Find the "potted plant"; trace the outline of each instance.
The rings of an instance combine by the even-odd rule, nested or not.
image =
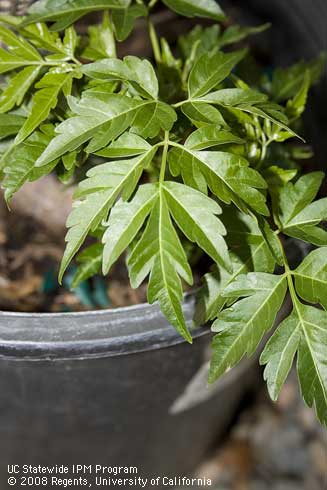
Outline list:
[[[247,76],[247,49],[237,46],[248,35],[267,28],[200,26],[180,38],[176,52],[164,38],[158,39],[150,14],[157,1],[107,0],[103,2],[42,0],[33,5],[25,18],[1,16],[0,37],[5,46],[0,51],[0,70],[7,78],[0,100],[3,144],[0,165],[4,193],[7,204],[24,183],[53,172],[69,183],[79,176],[72,210],[67,222],[66,248],[59,272],[59,281],[76,255],[79,265],[73,281],[73,287],[101,271],[107,275],[118,258],[127,251],[127,266],[132,287],[136,288],[147,279],[148,305],[120,310],[65,314],[0,314],[3,391],[8,391],[3,410],[6,428],[2,428],[2,439],[19,461],[27,457],[32,463],[64,458],[65,462],[80,463],[82,457],[94,463],[100,455],[118,464],[146,465],[146,472],[190,472],[217,427],[215,404],[206,403],[194,424],[190,424],[197,412],[194,385],[188,411],[168,417],[167,405],[173,411],[184,387],[203,361],[203,346],[207,344],[208,328],[190,328],[194,295],[183,296],[184,283],[192,288],[194,272],[205,274],[197,299],[195,322],[201,325],[213,320],[214,339],[209,378],[211,384],[245,356],[253,354],[272,328],[289,292],[293,309],[265,345],[261,358],[270,394],[276,400],[296,354],[301,391],[307,404],[314,407],[320,422],[327,424],[326,317],[327,234],[321,223],[327,218],[326,198],[316,198],[324,176],[321,172],[304,173],[298,161],[312,155],[301,142],[301,120],[310,86],[318,80],[324,65],[324,57],[248,81]],[[116,42],[124,42],[139,17],[146,17],[153,54],[151,61],[134,56],[117,57]],[[215,1],[163,0],[164,5],[181,15],[224,21],[224,13]],[[290,266],[285,249],[289,237],[316,246],[296,267]],[[78,36],[74,25],[85,14],[104,10],[101,25],[89,27],[87,36]],[[222,405],[237,401],[243,387],[233,386],[233,391],[219,393]],[[199,266],[189,264],[200,253],[207,257]],[[53,444],[44,454],[44,437],[53,437]],[[172,438],[161,440],[162,430],[168,430]],[[199,439],[193,448],[188,446],[195,436]],[[223,422],[229,418],[229,408],[222,415]],[[92,244],[81,250],[90,235]],[[16,431],[11,428],[21,417]],[[24,453],[32,445],[34,452]]]

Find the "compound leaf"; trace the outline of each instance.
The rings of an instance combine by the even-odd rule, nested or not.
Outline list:
[[[206,53],[199,58],[195,64],[190,74],[188,82],[189,97],[194,99],[205,95],[209,92],[228,76],[234,67],[245,55],[246,51],[245,50],[242,50],[231,53],[225,54],[221,52],[213,53]]]
[[[132,286],[137,288],[150,272],[148,288],[148,300],[151,304],[157,299],[162,311],[168,320],[188,342],[192,342],[192,338],[188,330],[184,317],[181,304],[183,296],[183,291],[180,276],[189,284],[193,282],[191,269],[187,261],[186,255],[175,230],[170,217],[168,206],[163,190],[159,187],[159,194],[150,216],[147,226],[142,236],[133,249],[128,259],[128,266]]]
[[[197,243],[199,247],[203,250],[217,263],[221,265],[229,271],[231,268],[226,244],[223,238],[226,233],[226,229],[217,216],[221,213],[221,208],[214,200],[209,198],[200,192],[192,188],[176,182],[165,182],[163,186],[163,190],[171,213],[174,219],[186,237],[191,241]]]
[[[158,186],[154,184],[145,184],[139,187],[134,197],[130,202],[118,201],[112,209],[110,215],[107,225],[107,228],[103,236],[104,249],[103,254],[103,273],[107,274],[113,264],[130,244],[142,226],[145,220],[151,211],[158,194]]]
[[[213,339],[213,355],[210,368],[209,381],[213,382],[225,372],[229,367],[233,367],[245,354],[250,355],[254,353],[264,335],[273,325],[278,312],[284,300],[287,286],[286,277],[264,273],[249,273],[240,276],[224,290],[224,296],[234,299],[241,296],[245,296],[230,307],[221,312],[213,325],[212,330],[219,333]]]
[[[155,153],[155,149],[152,149],[142,155],[128,160],[122,160],[115,162],[111,162],[99,165],[88,171],[87,175],[87,179],[81,182],[75,195],[75,201],[73,209],[68,218],[67,223],[69,230],[66,236],[67,246],[63,257],[59,274],[59,279],[61,280],[65,271],[73,257],[84,241],[89,232],[95,230],[102,220],[106,219],[109,211],[120,194],[127,200],[134,190],[145,166],[149,164]]]

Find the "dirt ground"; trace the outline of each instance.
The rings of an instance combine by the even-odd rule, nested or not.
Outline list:
[[[314,411],[305,406],[300,395],[295,372],[292,372],[281,393],[279,401],[275,404],[270,401],[264,386],[250,405],[242,412],[223,443],[211,457],[197,470],[197,476],[211,478],[214,483],[211,488],[218,490],[327,490],[327,431],[318,424],[315,417]]]

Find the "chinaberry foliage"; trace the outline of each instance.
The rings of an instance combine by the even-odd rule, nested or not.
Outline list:
[[[300,159],[310,156],[310,151],[301,141],[301,120],[310,86],[318,80],[324,64],[324,57],[286,69],[277,69],[271,77],[261,72],[254,78],[253,61],[240,42],[268,27],[245,28],[238,26],[223,28],[217,22],[205,28],[200,25],[181,37],[173,50],[165,38],[158,39],[150,17],[157,0],[39,0],[24,18],[6,16],[0,18],[0,72],[2,76],[0,102],[0,173],[7,203],[23,184],[54,171],[64,183],[80,181],[75,191],[73,208],[68,220],[67,245],[59,272],[60,280],[76,253],[79,264],[74,286],[101,270],[107,275],[116,261],[127,250],[127,266],[132,287],[137,287],[147,278],[149,303],[158,301],[164,315],[183,337],[191,343],[192,337],[184,318],[182,304],[184,285],[194,283],[190,259],[194,251],[201,250],[214,265],[204,278],[195,318],[197,322],[213,321],[214,340],[210,376],[211,383],[246,355],[253,354],[267,332],[271,329],[288,292],[293,304],[293,311],[277,328],[263,350],[261,361],[271,397],[277,398],[295,357],[302,394],[307,404],[314,407],[320,421],[327,425],[327,233],[322,224],[327,217],[327,198],[317,196],[324,176],[319,171],[302,175]],[[116,42],[124,41],[132,32],[135,22],[146,17],[153,51],[151,60],[130,56],[117,58]],[[163,0],[163,4],[180,15],[224,21],[224,13],[214,0]],[[283,248],[289,237],[315,245],[300,265],[291,269]],[[86,35],[77,34],[74,23],[84,15],[95,11],[103,11],[102,24],[89,27]],[[78,253],[90,234],[95,242]]]

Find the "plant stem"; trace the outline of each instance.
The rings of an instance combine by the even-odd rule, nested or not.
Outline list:
[[[165,131],[164,147],[163,148],[162,159],[160,171],[159,181],[160,183],[164,182],[165,176],[166,167],[167,161],[167,157],[169,145],[169,132],[167,131]]]
[[[288,286],[293,305],[298,312],[298,307],[297,307],[299,302],[296,291],[295,290],[294,284],[293,282],[292,271],[289,266],[288,260],[283,246],[280,240],[279,238],[280,247],[282,252],[284,262],[285,274],[287,278]]]
[[[157,63],[160,63],[162,60],[160,47],[158,38],[154,27],[149,16],[148,15],[147,21],[149,33],[149,35],[153,51],[154,57]]]

